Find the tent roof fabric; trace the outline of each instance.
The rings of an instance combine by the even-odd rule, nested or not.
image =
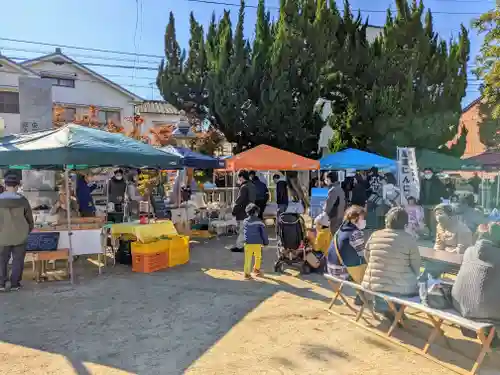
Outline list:
[[[487,151],[483,153],[466,159],[464,160],[468,161],[482,164],[486,169],[500,169],[500,151]]]
[[[327,155],[320,160],[321,170],[343,170],[348,169],[367,170],[373,167],[382,168],[396,168],[396,161],[375,154],[355,149],[350,148],[339,152]]]
[[[225,164],[224,160],[223,160],[199,153],[185,147],[167,146],[159,149],[170,154],[177,155],[182,158],[182,164],[187,167],[193,168],[204,169],[211,169],[224,168]]]
[[[426,168],[430,168],[436,171],[453,171],[476,170],[482,169],[482,165],[479,163],[472,160],[458,158],[448,155],[425,149],[416,149],[416,155],[418,168],[422,170]]]
[[[153,168],[175,169],[181,167],[181,158],[177,155],[168,154],[149,145],[139,142],[124,135],[81,126],[74,124],[69,124],[60,128],[43,131],[8,136],[0,139],[0,166],[18,166],[22,168],[39,168],[44,169],[55,168],[59,169],[65,165],[75,169],[102,166],[126,165],[133,166],[147,166]]]
[[[266,145],[260,145],[226,159],[227,169],[232,170],[246,169],[260,171],[279,171],[277,170],[288,171],[315,170],[319,169],[319,161],[306,158],[296,154]]]

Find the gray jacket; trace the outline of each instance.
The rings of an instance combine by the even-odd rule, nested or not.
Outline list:
[[[34,229],[34,221],[31,208],[28,200],[23,196],[19,194],[5,192],[0,195],[0,246],[14,246],[26,243],[29,233]]]
[[[452,289],[452,298],[455,309],[465,318],[490,321],[500,324],[500,300],[499,296],[500,280],[500,248],[491,241],[484,239],[479,239],[474,246],[470,247],[465,251],[462,264]]]
[[[324,212],[326,213],[330,220],[334,220],[339,219],[340,221],[343,217],[346,203],[345,200],[345,194],[342,188],[341,189],[341,184],[337,182],[333,184],[331,188],[329,189],[326,201]]]

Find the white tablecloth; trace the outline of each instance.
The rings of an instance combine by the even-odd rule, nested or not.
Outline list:
[[[90,229],[88,230],[74,230],[72,237],[72,247],[73,251],[72,255],[77,255],[96,254],[103,253],[103,249],[101,243],[101,229]],[[69,248],[69,240],[68,231],[59,231],[60,234],[58,248]]]

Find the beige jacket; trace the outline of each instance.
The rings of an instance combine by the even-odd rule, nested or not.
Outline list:
[[[451,228],[445,229],[439,224],[437,225],[436,234],[436,239],[434,247],[435,250],[439,250],[463,254],[467,248],[473,244],[473,237],[472,233],[465,223],[460,220],[454,220]]]
[[[402,230],[383,229],[373,233],[366,245],[365,252],[365,257],[367,261],[367,266],[362,284],[363,287],[373,291],[380,292],[403,295],[413,295],[418,293],[417,278],[420,273],[421,260],[416,240],[409,234]]]

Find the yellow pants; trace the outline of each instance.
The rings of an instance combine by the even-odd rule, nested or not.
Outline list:
[[[254,270],[255,269],[260,271],[262,256],[262,245],[256,244],[244,244],[244,273],[247,275],[251,273],[252,259],[253,255],[255,258]]]

